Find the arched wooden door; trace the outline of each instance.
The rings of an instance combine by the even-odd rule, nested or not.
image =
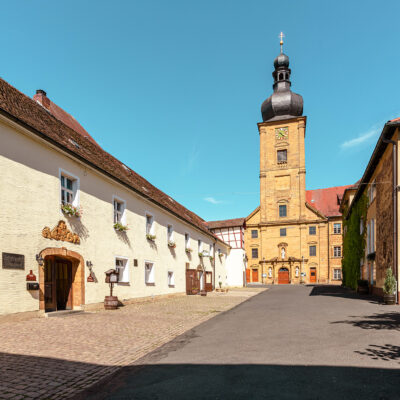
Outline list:
[[[280,268],[278,272],[278,284],[289,284],[289,270],[286,268]]]

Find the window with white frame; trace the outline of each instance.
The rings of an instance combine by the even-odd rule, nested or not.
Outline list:
[[[151,235],[155,234],[154,233],[154,219],[152,215],[150,214],[146,214],[146,234]]]
[[[124,218],[125,208],[125,203],[123,200],[116,198],[113,199],[114,215],[114,223],[122,223]]]
[[[129,266],[128,259],[123,257],[116,257],[115,260],[115,269],[117,270],[118,274],[118,282],[121,283],[129,283],[130,279],[129,278]]]
[[[333,226],[333,233],[336,234],[340,234],[341,232],[341,223],[334,223]]]
[[[155,271],[154,263],[152,262],[145,262],[145,283],[148,284],[154,284],[155,282]]]
[[[185,233],[185,249],[189,249],[190,247],[190,235],[189,233]]]
[[[373,219],[371,219],[367,225],[367,254],[374,253],[375,251],[375,220]]]
[[[78,179],[68,174],[61,171],[60,173],[61,193],[61,204],[70,204],[78,207],[78,198],[77,194],[79,183]]]
[[[341,257],[342,255],[341,246],[334,246],[333,250],[334,256],[335,257]]]
[[[209,247],[209,255],[210,257],[214,257],[214,244],[210,244]]]
[[[202,240],[199,239],[198,242],[198,252],[201,253],[203,252],[203,244]]]
[[[174,242],[174,232],[173,227],[172,225],[168,225],[167,228],[167,238],[168,242]]]
[[[342,273],[341,269],[334,269],[333,272],[333,279],[336,280],[341,280],[342,278]]]
[[[168,271],[167,279],[168,283],[168,286],[174,286],[175,284],[174,276],[174,272],[172,271]]]

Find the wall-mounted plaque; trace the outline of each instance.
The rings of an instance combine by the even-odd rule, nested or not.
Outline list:
[[[22,269],[22,271],[25,267],[24,260],[24,255],[9,253],[4,253],[3,251],[2,256],[2,268],[7,269]]]

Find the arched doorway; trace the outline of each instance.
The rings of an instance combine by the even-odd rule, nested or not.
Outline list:
[[[79,253],[62,248],[47,248],[41,251],[40,256],[44,259],[44,263],[43,267],[39,269],[39,281],[40,287],[39,308],[47,312],[52,311],[74,309],[78,309],[85,303],[84,278],[84,261],[82,257]]]
[[[278,274],[278,284],[289,284],[289,272],[288,268],[283,267],[279,269]]]

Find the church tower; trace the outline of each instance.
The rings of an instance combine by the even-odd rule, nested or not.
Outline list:
[[[305,164],[305,148],[304,143],[305,135],[306,117],[302,116],[303,110],[303,97],[291,91],[291,70],[289,66],[289,57],[283,53],[283,34],[281,34],[280,53],[274,60],[273,85],[273,94],[263,102],[261,109],[263,122],[258,124],[260,143],[260,200],[259,221],[260,237],[259,259],[262,282],[274,281],[278,280],[287,283],[299,280],[304,262],[304,256],[307,255],[306,224],[308,213],[306,209]]]
[[[283,34],[281,34],[280,53],[274,60],[273,83],[273,93],[261,106],[262,122],[258,124],[260,143],[260,205],[246,219],[245,247],[249,267],[246,272],[247,283],[283,284],[316,283],[330,282],[334,276],[340,282],[341,242],[341,215],[339,211],[340,197],[345,187],[338,187],[306,191],[305,146],[305,138],[306,118],[303,114],[303,97],[291,91],[291,70],[289,66],[289,57],[283,53]]]
[[[273,86],[273,94],[263,102],[261,109],[263,122],[258,124],[260,139],[260,200],[261,222],[265,224],[278,223],[301,220],[305,215],[305,150],[304,146],[306,117],[302,116],[303,110],[303,100],[301,96],[291,91],[291,71],[289,67],[289,57],[282,52],[283,42],[281,33],[281,53],[274,59]]]

